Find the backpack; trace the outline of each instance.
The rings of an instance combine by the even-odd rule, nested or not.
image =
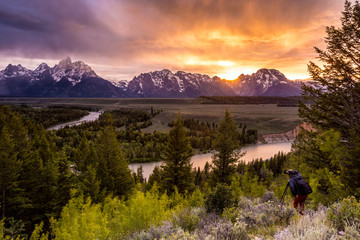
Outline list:
[[[311,187],[310,186],[304,179],[301,179],[296,181],[299,191],[300,195],[307,195],[313,192]]]

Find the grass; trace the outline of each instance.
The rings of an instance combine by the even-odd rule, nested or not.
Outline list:
[[[171,129],[166,125],[176,118],[176,114],[180,112],[183,118],[191,118],[198,119],[205,122],[213,122],[218,123],[224,115],[227,108],[236,122],[246,124],[248,128],[257,128],[260,135],[264,134],[285,132],[294,128],[300,123],[297,107],[279,107],[275,104],[242,104],[237,105],[231,104],[202,104],[202,98],[192,98],[170,99],[163,98],[159,99],[153,98],[148,99],[144,98],[75,98],[14,98],[4,97],[0,99],[0,104],[27,104],[31,106],[41,107],[51,105],[71,105],[90,106],[105,110],[117,109],[121,108],[130,109],[147,110],[148,112],[152,106],[155,109],[161,109],[164,111],[152,119],[153,125],[143,131],[150,132],[156,131],[167,132]]]

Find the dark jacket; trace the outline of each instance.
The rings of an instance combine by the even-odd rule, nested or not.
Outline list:
[[[302,175],[298,172],[294,173],[296,174],[290,175],[290,178],[288,182],[291,192],[293,196],[300,195],[298,196],[303,195],[300,192],[299,187],[297,183],[297,181],[303,179]]]

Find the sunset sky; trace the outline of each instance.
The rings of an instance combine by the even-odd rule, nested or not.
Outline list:
[[[324,49],[325,26],[339,25],[344,4],[344,0],[56,0],[0,0],[0,70],[5,68],[9,63],[20,64],[30,69],[36,68],[42,61],[52,66],[68,55],[73,60],[82,60],[92,67],[101,77],[111,80],[129,80],[141,73],[167,68],[175,72],[179,70],[219,76],[228,79],[234,79],[242,73],[249,74],[261,68],[274,68],[279,70],[290,79],[299,79],[308,78],[307,65],[310,60],[315,60],[314,45]]]

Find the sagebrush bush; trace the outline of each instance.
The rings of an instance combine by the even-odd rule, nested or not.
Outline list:
[[[348,197],[339,202],[333,204],[329,207],[328,220],[333,224],[336,229],[341,230],[345,230],[345,226],[356,226],[360,227],[360,202],[355,199],[355,197]],[[359,227],[358,230],[360,232]]]
[[[141,232],[133,234],[129,239],[138,240],[149,240],[160,239],[164,236],[170,236],[175,233],[177,232],[177,230],[170,221],[166,221],[160,226],[152,226],[148,229],[146,230],[142,230]]]
[[[227,220],[213,213],[210,213],[200,220],[199,224],[199,228],[195,230],[193,235],[196,239],[205,240],[228,239],[235,239],[244,240],[249,239],[247,235],[246,226],[245,224],[240,222],[234,224]]]
[[[275,225],[287,225],[295,212],[292,207],[287,206],[283,206],[281,209],[279,202],[271,200],[263,202],[268,199],[272,199],[273,194],[267,194],[267,196],[263,198],[259,199],[259,198],[253,200],[243,197],[240,200],[237,208],[229,209],[231,211],[225,211],[224,214],[225,217],[229,217],[234,223],[234,217],[236,218],[236,222],[244,222],[250,230],[255,230],[260,227],[268,227]]]
[[[330,239],[339,239],[336,229],[335,229],[327,224],[327,209],[324,207],[320,207],[317,212],[307,213],[306,215],[295,218],[291,221],[290,225],[275,234],[274,239],[283,240],[301,240],[305,239],[307,240]]]

